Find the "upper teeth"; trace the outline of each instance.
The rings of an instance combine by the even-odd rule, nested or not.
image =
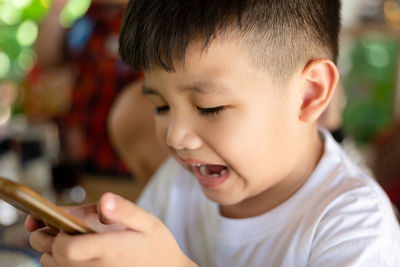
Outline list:
[[[190,164],[191,166],[196,167],[201,167],[203,165],[204,167],[204,164],[200,164],[198,163],[196,164]]]
[[[208,174],[207,167],[205,165],[201,165],[201,167],[199,169],[201,174],[205,176],[211,176]]]

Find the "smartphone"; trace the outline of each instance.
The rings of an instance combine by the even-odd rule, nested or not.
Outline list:
[[[70,234],[77,234],[94,233],[95,231],[51,202],[47,200],[26,186],[15,182],[5,178],[0,177],[0,198],[22,211],[39,217],[49,226]]]

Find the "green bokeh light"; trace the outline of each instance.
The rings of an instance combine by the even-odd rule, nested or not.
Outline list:
[[[45,8],[49,8],[51,3],[53,2],[50,0],[40,0],[41,5]]]
[[[387,66],[390,62],[390,56],[387,50],[383,45],[379,44],[373,44],[368,47],[368,52],[367,59],[371,65],[377,68],[383,68]]]
[[[32,19],[30,20],[38,21],[42,20],[49,10],[49,6],[51,6],[48,2],[50,1],[46,0],[33,0],[30,4],[23,8],[23,20]]]
[[[37,60],[35,52],[32,47],[38,36],[38,25],[43,20],[53,4],[54,0],[0,0],[0,50],[1,54],[0,69],[0,82],[4,79],[19,81],[24,78],[27,73],[32,70]],[[67,2],[59,18],[61,25],[66,28],[70,27],[76,20],[85,14],[91,4],[91,0],[64,0]]]
[[[349,51],[348,55],[351,62],[351,70],[342,77],[342,82],[345,89],[348,101],[345,109],[343,113],[343,128],[346,134],[353,137],[360,144],[368,144],[378,135],[386,130],[394,118],[394,99],[397,80],[398,58],[399,52],[398,41],[394,38],[388,36],[372,34],[365,34],[359,37]]]
[[[36,63],[36,57],[34,51],[30,49],[23,49],[17,59],[18,64],[19,68],[25,72],[29,72],[33,68],[35,63]]]
[[[12,4],[16,7],[22,9],[20,8],[25,8],[27,6],[31,4],[32,0],[11,0]]]
[[[4,52],[0,51],[0,79],[5,78],[8,74],[10,70],[11,63],[9,57]]]
[[[21,24],[18,28],[17,33],[17,41],[23,46],[29,46],[33,44],[36,41],[38,33],[38,27],[37,23],[31,20],[27,20],[22,23]]]
[[[4,2],[2,3],[0,0],[0,20],[3,24],[10,25],[14,25],[21,21],[22,15],[22,10],[19,9],[10,3]]]
[[[59,20],[61,25],[66,28],[71,27],[74,22],[74,21],[80,17],[85,14],[85,13],[88,9],[91,3],[91,0],[70,0],[62,11],[60,15],[60,19]]]

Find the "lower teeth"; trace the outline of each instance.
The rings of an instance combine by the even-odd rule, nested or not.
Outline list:
[[[201,165],[199,169],[201,174],[204,176],[209,177],[216,178],[226,174],[227,172],[227,170],[223,170],[219,173],[209,174],[208,171],[207,167],[205,165]]]

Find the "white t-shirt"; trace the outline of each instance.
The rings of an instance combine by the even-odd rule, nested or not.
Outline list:
[[[272,210],[256,217],[241,219],[230,219],[220,215],[218,205],[206,198],[194,176],[173,159],[168,159],[152,179],[137,203],[161,219],[171,231],[183,252],[200,266],[208,267],[217,266],[282,266],[286,267],[317,266],[369,266],[373,267],[386,266],[400,267],[400,233],[398,224],[387,196],[374,180],[366,175],[350,161],[328,132],[321,130],[325,143],[325,152],[313,173],[302,187],[289,199]]]

